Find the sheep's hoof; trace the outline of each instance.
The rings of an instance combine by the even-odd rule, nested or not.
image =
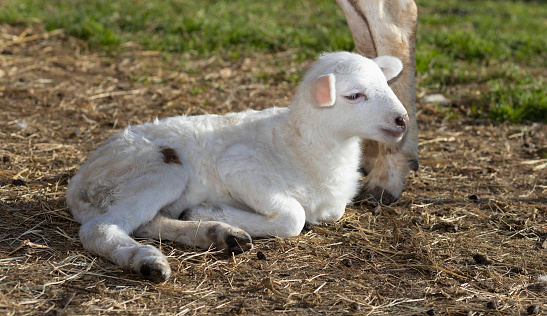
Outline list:
[[[379,204],[388,205],[396,201],[399,197],[396,197],[388,191],[380,187],[374,187],[374,188],[366,190],[362,192],[354,199],[357,203],[370,202]]]
[[[410,169],[414,171],[418,171],[419,167],[419,164],[417,159],[411,159],[409,160],[408,161],[408,162]]]
[[[140,267],[140,272],[144,279],[146,279],[155,283],[160,283],[168,279],[170,275],[170,269],[165,269],[164,265],[157,263],[145,263]]]
[[[368,176],[369,172],[363,167],[360,167],[358,171],[359,171],[359,173],[363,176]]]
[[[228,247],[227,249],[226,249],[228,253],[237,255],[249,250],[253,247],[251,238],[248,234],[244,233],[235,233],[237,234],[228,235],[225,241]]]

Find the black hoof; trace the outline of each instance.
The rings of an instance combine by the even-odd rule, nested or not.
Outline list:
[[[410,169],[414,171],[418,171],[419,167],[419,164],[417,159],[412,159],[408,161]]]
[[[146,263],[141,266],[140,272],[143,277],[144,278],[155,283],[160,283],[168,279],[170,275],[170,272],[165,270],[160,264],[146,264]]]
[[[375,188],[363,191],[358,196],[355,201],[359,203],[370,202],[375,204],[379,204],[388,205],[396,201],[399,199],[386,190],[379,187],[375,187]]]
[[[240,234],[242,235],[235,236],[237,235],[229,235],[226,239],[226,243],[228,247],[227,249],[228,253],[232,253],[236,255],[252,249],[252,241],[250,237],[251,236]]]
[[[191,211],[190,209],[186,209],[182,211],[179,216],[178,219],[182,221],[188,221],[190,217],[190,213]]]
[[[306,222],[303,229],[305,231],[313,230],[311,229],[316,225],[314,224],[308,223]]]
[[[366,170],[365,169],[364,167],[360,167],[359,170],[358,170],[361,175],[366,176],[370,173]]]

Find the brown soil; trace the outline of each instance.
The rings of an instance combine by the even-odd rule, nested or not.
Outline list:
[[[78,229],[63,201],[67,182],[92,150],[122,127],[172,115],[214,113],[288,105],[294,94],[294,86],[286,80],[302,73],[311,62],[294,63],[291,52],[274,55],[253,55],[237,61],[221,56],[205,60],[180,55],[179,59],[127,45],[122,53],[89,53],[83,44],[58,32],[46,33],[38,27],[24,28],[0,24],[0,314],[51,315],[141,314],[162,315],[205,313],[218,314],[332,314],[465,315],[547,313],[547,159],[547,126],[536,124],[508,125],[464,117],[449,119],[440,106],[419,103],[421,168],[408,178],[402,199],[394,205],[375,208],[368,204],[350,206],[341,221],[303,231],[299,237],[256,240],[254,250],[234,257],[170,242],[140,241],[157,245],[168,255],[174,275],[164,284],[152,284],[83,249],[78,239]],[[418,96],[430,93],[419,89]]]

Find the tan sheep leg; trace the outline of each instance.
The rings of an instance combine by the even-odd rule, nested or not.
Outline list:
[[[417,23],[417,7],[413,0],[337,0],[338,4],[342,7],[355,42],[357,52],[369,58],[385,55],[397,56],[403,63],[403,70],[401,74],[390,82],[390,86],[407,110],[409,117],[408,131],[399,146],[389,148],[385,145],[366,140],[363,144],[363,169],[367,174],[367,178],[361,192],[355,200],[362,200],[370,197],[385,204],[389,204],[399,198],[402,192],[404,181],[410,170],[418,170],[418,128],[416,114],[414,79],[416,66],[415,61],[415,46]]]

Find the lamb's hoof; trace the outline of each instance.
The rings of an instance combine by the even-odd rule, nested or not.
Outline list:
[[[315,225],[315,224],[310,223],[306,222],[303,228],[303,231],[308,231],[312,230]]]
[[[249,250],[253,249],[252,241],[251,237],[246,233],[238,233],[232,234],[227,236],[226,240],[227,248],[228,253],[237,255]]]
[[[190,219],[190,215],[191,211],[190,209],[184,209],[180,214],[178,220],[183,221],[188,221]]]
[[[141,275],[147,280],[151,281],[155,283],[160,283],[168,279],[171,273],[170,268],[166,269],[163,264],[157,263],[145,263],[141,266],[140,271]]]
[[[357,203],[370,202],[378,204],[388,205],[398,200],[398,197],[396,197],[388,191],[382,188],[378,187],[374,187],[374,188],[366,190],[359,194],[355,200]]]

